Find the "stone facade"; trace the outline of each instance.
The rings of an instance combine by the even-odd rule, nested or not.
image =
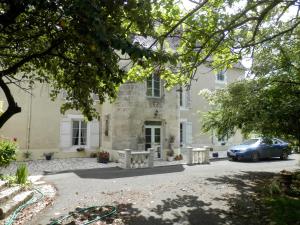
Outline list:
[[[150,148],[154,148],[154,158],[166,159],[166,155],[169,149],[170,139],[174,139],[172,144],[176,153],[180,153],[180,147],[195,146],[193,147],[211,146],[215,148],[223,147],[241,141],[241,136],[237,135],[230,140],[226,140],[225,146],[212,135],[202,134],[200,130],[201,117],[197,111],[207,111],[209,107],[202,97],[198,95],[199,91],[204,88],[211,89],[222,88],[227,84],[243,77],[245,70],[241,67],[235,67],[227,71],[223,81],[217,80],[215,75],[210,68],[203,66],[198,69],[198,81],[193,83],[190,91],[181,91],[181,87],[176,87],[169,91],[165,89],[163,83],[154,77],[144,82],[123,84],[120,88],[118,97],[114,103],[105,102],[102,106],[95,102],[95,106],[101,117],[90,122],[84,122],[84,118],[79,112],[69,111],[64,115],[60,115],[60,107],[64,100],[61,96],[54,102],[49,99],[50,88],[46,85],[36,85],[31,95],[13,87],[12,92],[22,109],[21,113],[15,115],[0,129],[0,136],[17,138],[20,146],[19,159],[23,158],[22,153],[27,150],[32,153],[32,159],[43,158],[43,153],[54,152],[54,158],[75,157],[81,157],[88,156],[92,152],[100,149],[109,151],[112,160],[118,159],[118,151],[126,149],[144,151]],[[85,147],[84,152],[77,152],[77,148]],[[0,91],[0,99],[5,100],[4,95]]]
[[[193,82],[191,88],[188,93],[190,100],[183,101],[180,107],[180,113],[181,131],[186,127],[181,124],[186,124],[191,126],[189,131],[183,132],[182,139],[186,139],[180,142],[182,147],[188,146],[201,147],[206,146],[210,146],[217,150],[225,150],[229,146],[238,143],[242,140],[242,136],[238,133],[234,136],[227,140],[219,140],[213,133],[207,134],[201,132],[201,112],[209,111],[210,107],[205,99],[199,95],[200,90],[207,89],[213,91],[217,89],[224,88],[227,84],[243,79],[245,71],[244,67],[239,64],[234,67],[223,72],[223,80],[219,80],[217,75],[209,67],[203,66],[198,68],[196,76],[197,82]],[[183,90],[183,98],[187,97],[185,92],[188,91]],[[187,138],[184,138],[185,135],[191,136]]]
[[[117,151],[123,149],[142,150],[146,150],[146,135],[145,133],[146,127],[153,125],[153,127],[160,127],[160,140],[161,156],[159,157],[165,159],[168,148],[168,143],[170,135],[178,136],[179,130],[178,123],[179,125],[178,100],[177,93],[175,89],[168,91],[164,89],[162,84],[160,84],[161,92],[160,97],[150,97],[146,95],[147,86],[146,83],[127,83],[121,86],[118,99],[112,104],[104,103],[102,111],[102,148],[105,150],[111,150],[113,158],[117,158]],[[175,143],[175,147],[179,148],[179,138]],[[109,127],[107,133],[107,123]],[[142,147],[138,147],[140,143]]]

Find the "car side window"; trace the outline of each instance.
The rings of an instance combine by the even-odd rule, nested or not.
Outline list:
[[[268,138],[264,138],[262,141],[262,143],[267,144],[272,144],[272,140]]]

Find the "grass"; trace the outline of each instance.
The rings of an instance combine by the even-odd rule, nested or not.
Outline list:
[[[268,216],[272,224],[277,225],[300,225],[300,171],[293,172],[285,171],[278,176],[272,179],[261,194],[261,201],[266,207],[269,214]]]
[[[279,197],[274,197],[265,199],[265,204],[269,207],[270,211],[270,220],[274,223],[272,224],[281,225],[295,225],[300,224],[300,199],[292,198],[285,196],[281,196]]]

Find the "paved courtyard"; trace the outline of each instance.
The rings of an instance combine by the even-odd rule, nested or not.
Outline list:
[[[66,159],[62,159],[42,160],[32,160],[21,162],[13,162],[9,167],[5,168],[1,168],[1,174],[9,174],[13,175],[17,169],[18,165],[25,163],[28,167],[29,171],[31,175],[40,175],[47,174],[60,171],[64,171],[80,169],[89,169],[106,168],[117,167],[121,165],[119,163],[111,162],[107,164],[99,163],[97,162],[96,158],[70,158]],[[162,160],[157,160],[153,163],[155,167],[160,166],[167,166],[172,165],[185,164],[185,160],[175,161],[170,162]],[[218,152],[220,158],[226,157],[226,152],[224,151],[222,152]],[[209,157],[213,158],[211,152]]]
[[[62,171],[53,172],[44,176],[44,180],[57,186],[58,194],[53,206],[48,209],[34,221],[30,221],[30,224],[47,224],[51,218],[60,216],[74,210],[78,206],[83,207],[108,204],[118,206],[119,214],[124,217],[125,224],[134,225],[196,225],[251,224],[260,225],[258,218],[234,218],[231,214],[233,202],[239,206],[239,210],[244,211],[243,207],[251,207],[249,195],[253,190],[253,180],[259,179],[284,169],[289,170],[299,169],[300,155],[292,155],[289,160],[285,161],[277,159],[254,163],[248,162],[215,161],[208,165],[187,166],[182,164],[156,167],[148,169],[122,170],[109,164],[105,165],[95,163],[95,168],[66,170],[66,166],[62,166]],[[84,163],[88,163],[90,158],[82,161],[84,167]],[[72,168],[71,161],[68,165]]]

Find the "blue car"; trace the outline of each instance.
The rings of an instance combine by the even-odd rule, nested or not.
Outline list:
[[[246,141],[239,145],[231,147],[227,152],[227,155],[230,159],[235,160],[248,160],[257,161],[261,159],[267,158],[278,157],[285,160],[288,159],[288,154],[289,156],[290,152],[289,144],[286,142],[277,138],[254,138]]]

